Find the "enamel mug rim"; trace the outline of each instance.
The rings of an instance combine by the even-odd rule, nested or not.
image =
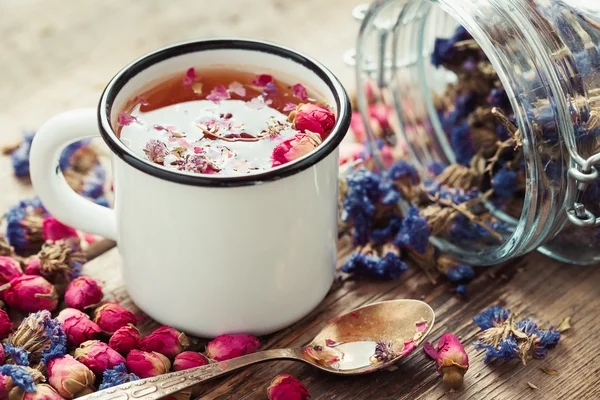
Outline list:
[[[112,78],[104,90],[100,99],[97,118],[101,137],[113,153],[134,168],[158,178],[181,184],[210,187],[231,187],[253,185],[276,180],[293,175],[309,168],[325,158],[337,148],[345,136],[350,126],[351,112],[350,100],[344,88],[336,76],[322,64],[313,58],[286,47],[271,42],[236,38],[219,38],[184,42],[165,47],[149,53],[128,64]],[[219,176],[186,174],[161,167],[139,157],[118,138],[110,122],[114,100],[126,84],[134,77],[144,70],[160,62],[176,56],[205,51],[222,49],[255,51],[279,56],[290,60],[305,67],[318,76],[327,86],[335,100],[337,110],[334,128],[322,144],[313,151],[301,158],[284,165],[264,172],[237,176]]]

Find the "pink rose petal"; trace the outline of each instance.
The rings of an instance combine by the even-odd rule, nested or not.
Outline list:
[[[199,154],[203,153],[203,149],[199,147],[194,147],[193,150],[195,154]]]
[[[267,104],[262,96],[258,96],[251,99],[251,100],[247,102],[248,107],[252,108],[253,109],[259,109],[265,107]]]
[[[139,103],[144,106],[145,106],[149,105],[148,101],[143,97],[139,96],[136,97],[136,98]]]
[[[198,79],[194,68],[189,68],[186,72],[186,73],[183,79],[183,83],[184,87],[191,87]]]
[[[284,106],[283,111],[283,112],[287,112],[295,110],[297,106],[297,104],[292,103],[288,103]]]
[[[302,84],[298,83],[293,86],[293,96],[298,98],[304,101],[308,99],[307,91],[305,87]]]
[[[206,98],[207,99],[216,102],[220,102],[218,101],[229,99],[231,98],[230,94],[225,87],[226,86],[221,85],[217,85]]]
[[[133,122],[139,122],[136,117],[131,115],[127,113],[121,112],[118,116],[118,124],[121,126],[126,126],[130,125]]]
[[[233,81],[229,86],[228,91],[232,93],[236,94],[242,97],[246,96],[246,90],[244,86],[240,83],[236,81]]]
[[[273,83],[273,78],[271,75],[265,74],[261,74],[256,77],[252,82],[252,84],[260,87],[264,87],[271,83]]]

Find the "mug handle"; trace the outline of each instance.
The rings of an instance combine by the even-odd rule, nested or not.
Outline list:
[[[69,187],[59,166],[59,158],[64,148],[71,143],[88,137],[99,136],[95,109],[77,109],[60,114],[47,121],[38,131],[34,137],[30,152],[30,174],[32,183],[36,192],[45,208],[56,218],[63,223],[83,231],[100,235],[113,240],[117,240],[116,219],[114,210],[96,204],[82,197]]]

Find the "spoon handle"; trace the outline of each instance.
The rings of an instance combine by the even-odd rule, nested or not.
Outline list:
[[[156,400],[175,393],[200,383],[253,364],[276,359],[301,359],[301,349],[275,349],[255,353],[220,362],[213,362],[208,365],[134,381],[100,391],[78,398],[78,400]]]

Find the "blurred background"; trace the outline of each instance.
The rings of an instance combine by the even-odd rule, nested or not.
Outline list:
[[[350,16],[353,6],[365,2],[358,0],[161,0],[80,0],[0,0],[0,121],[2,142],[19,139],[22,129],[36,129],[48,118],[59,112],[78,107],[95,107],[104,86],[119,69],[136,58],[157,48],[183,41],[217,37],[244,37],[271,41],[291,47],[318,59],[333,71],[351,92],[353,85],[353,70],[343,64],[343,52],[354,46],[359,24]]]

